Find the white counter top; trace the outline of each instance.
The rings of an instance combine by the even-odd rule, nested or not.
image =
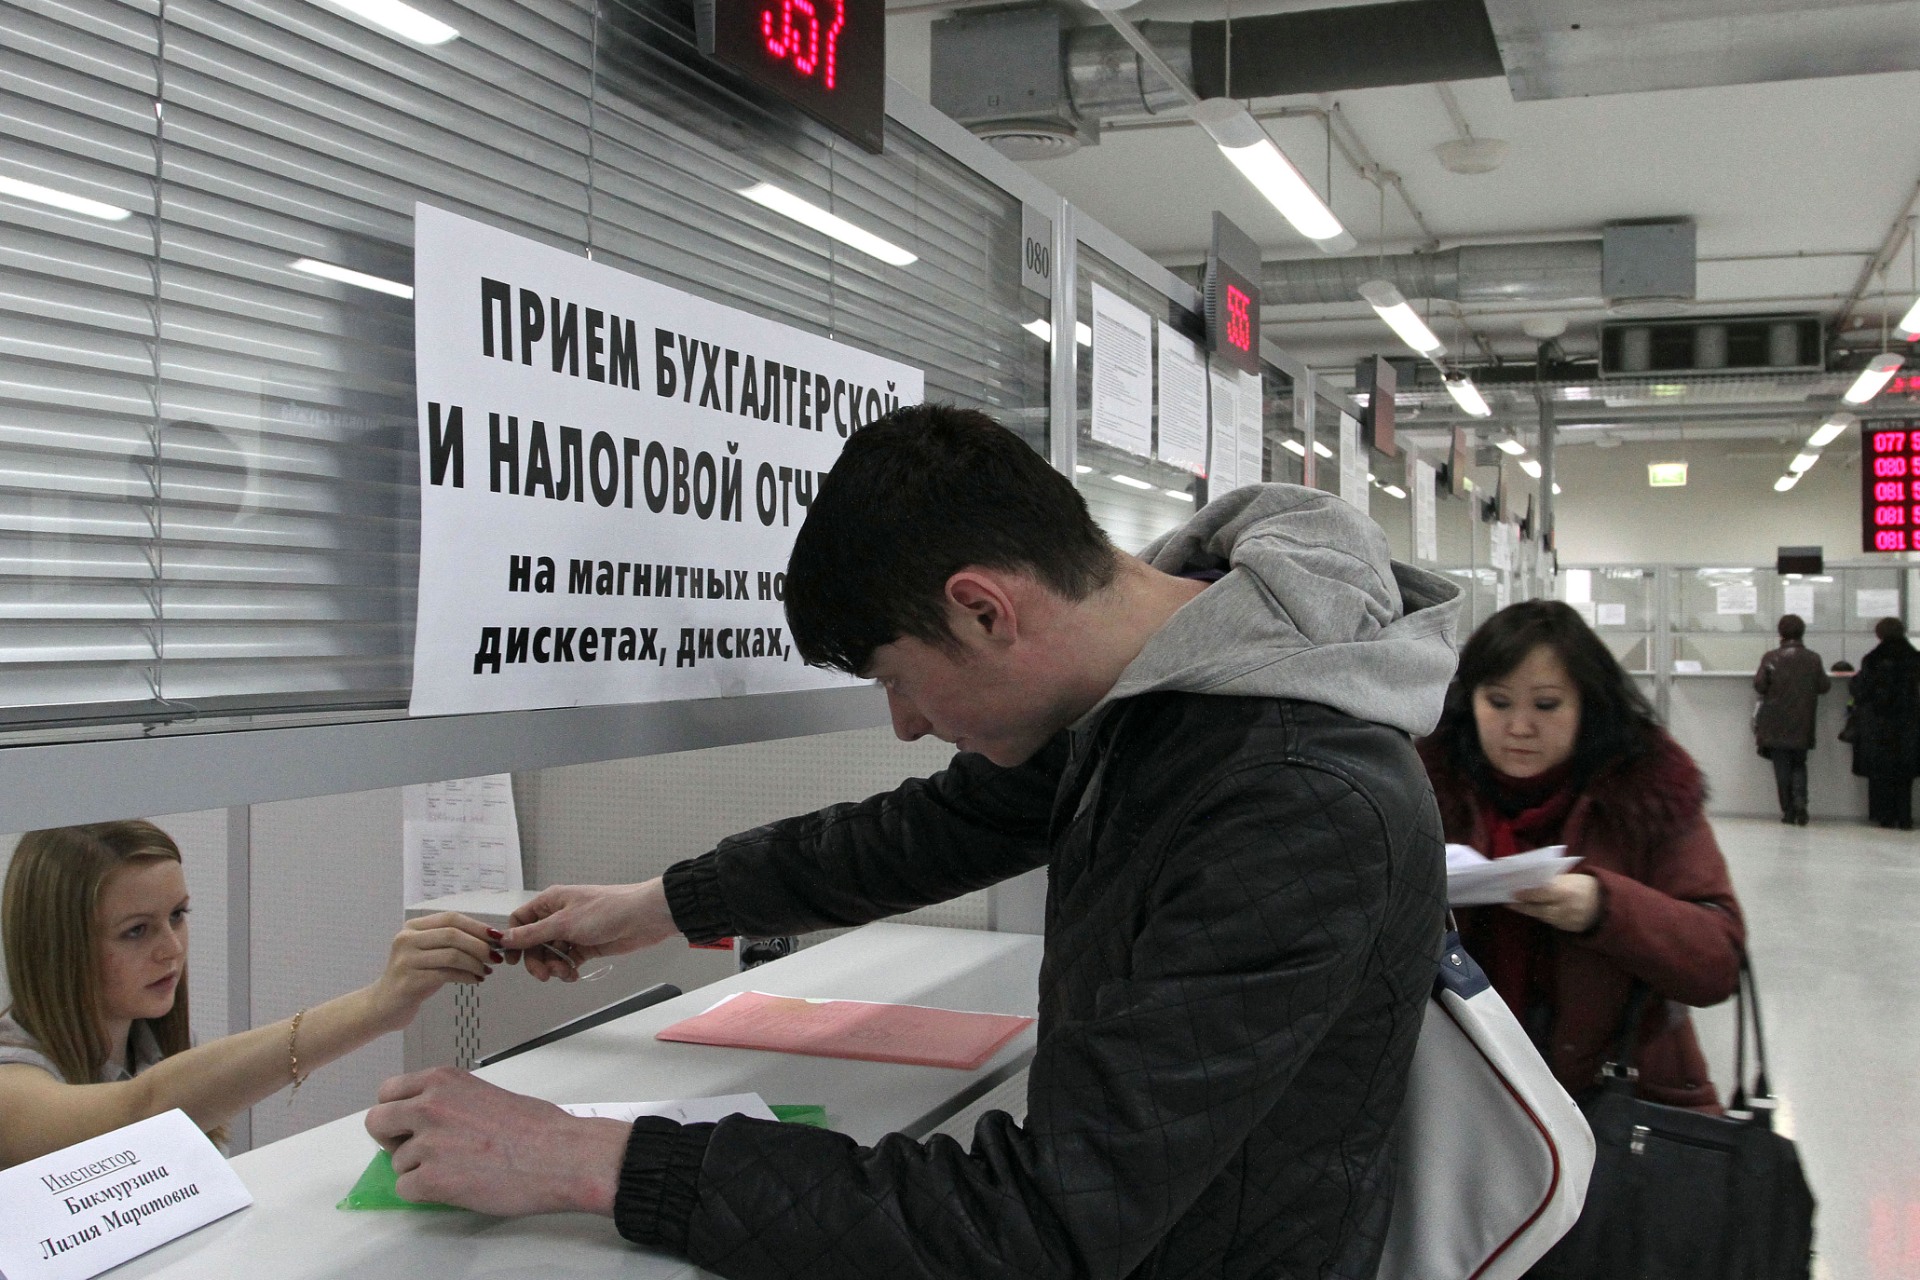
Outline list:
[[[1022,1069],[1035,1043],[1031,1026],[976,1072],[840,1060],[655,1041],[653,1033],[739,991],[908,1003],[1031,1016],[1036,1010],[1041,938],[1032,935],[876,924],[476,1073],[502,1087],[563,1103],[666,1099],[757,1091],[768,1103],[823,1103],[833,1127],[866,1144],[891,1131],[924,1135]],[[254,1206],[112,1271],[112,1278],[164,1277],[168,1280],[462,1280],[643,1278],[653,1280],[703,1274],[687,1263],[625,1243],[608,1220],[578,1214],[503,1221],[463,1212],[343,1211],[335,1208],[376,1150],[360,1113],[237,1157],[232,1163],[256,1199]]]

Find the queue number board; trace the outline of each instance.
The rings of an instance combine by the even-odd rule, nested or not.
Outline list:
[[[877,155],[883,150],[885,107],[885,0],[698,0],[698,31],[702,52],[766,88],[845,137]]]
[[[1256,374],[1260,371],[1259,344],[1259,287],[1228,264],[1217,260],[1211,264],[1212,284],[1206,295],[1209,344],[1212,351],[1242,370]]]
[[[1862,423],[1863,550],[1883,552],[1904,552],[1920,549],[1920,418]]]

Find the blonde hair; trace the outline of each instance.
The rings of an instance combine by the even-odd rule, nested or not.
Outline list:
[[[96,1083],[110,1055],[124,1047],[105,1044],[100,1027],[101,986],[96,911],[101,888],[113,871],[136,862],[182,859],[174,840],[149,821],[127,820],[29,832],[20,838],[0,894],[0,934],[4,939],[4,960],[13,998],[10,1013],[70,1084]],[[183,967],[171,1010],[162,1018],[145,1020],[164,1058],[191,1047],[187,974]]]

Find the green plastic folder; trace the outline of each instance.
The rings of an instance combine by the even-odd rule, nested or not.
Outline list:
[[[457,1207],[438,1203],[409,1201],[399,1195],[389,1153],[382,1149],[377,1151],[346,1196],[336,1204],[337,1209],[355,1211],[364,1210],[451,1211]],[[815,1104],[774,1104],[769,1107],[779,1121],[827,1129],[825,1107]]]

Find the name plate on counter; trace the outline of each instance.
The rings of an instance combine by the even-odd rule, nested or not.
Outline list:
[[[176,1109],[0,1172],[0,1275],[7,1280],[85,1280],[253,1203],[252,1197],[222,1155],[181,1110]]]

